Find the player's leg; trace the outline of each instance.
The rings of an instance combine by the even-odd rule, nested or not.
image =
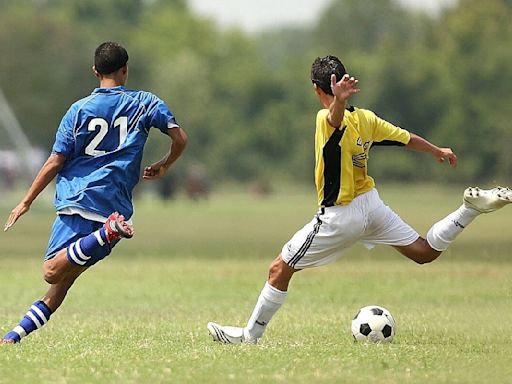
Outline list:
[[[244,339],[250,342],[255,342],[260,339],[265,331],[267,326],[274,315],[281,307],[286,299],[289,283],[293,275],[297,270],[291,267],[282,259],[282,255],[281,254],[270,264],[268,280],[261,291],[256,304],[244,330]]]
[[[270,265],[268,279],[261,291],[255,306],[245,328],[221,326],[215,323],[208,323],[208,330],[215,341],[229,344],[248,343],[257,343],[264,333],[268,324],[274,315],[282,306],[287,296],[289,283],[294,273],[300,270],[327,264],[337,259],[342,253],[343,249],[353,244],[360,235],[360,230],[363,226],[360,214],[353,215],[352,208],[348,207],[332,207],[328,213],[321,212],[309,223],[295,234],[291,240],[284,246],[281,253]]]
[[[442,252],[436,250],[431,247],[427,241],[423,238],[419,237],[418,239],[411,244],[403,246],[394,246],[400,253],[419,264],[423,264],[431,262],[438,258]]]
[[[397,250],[415,262],[422,264],[430,262],[436,259],[477,216],[483,213],[487,213],[492,212],[512,202],[512,191],[507,188],[496,187],[490,190],[482,190],[478,188],[469,188],[464,191],[463,204],[456,210],[444,218],[433,225],[428,232],[426,239],[420,238],[408,245],[400,246],[394,246]]]
[[[508,188],[497,187],[489,190],[484,190],[470,187],[465,190],[463,196],[463,204],[455,211],[433,225],[427,234],[426,244],[435,250],[443,252],[467,226],[479,215],[483,213],[489,213],[497,210],[512,202],[512,191]]]
[[[52,231],[49,248],[52,249],[52,245],[64,241],[69,245],[55,253],[49,250],[50,258],[45,261],[43,265],[44,279],[52,285],[43,299],[35,302],[17,326],[3,337],[1,343],[19,343],[23,337],[40,328],[47,323],[51,315],[62,303],[68,291],[78,276],[90,266],[106,257],[121,237],[132,237],[134,228],[124,222],[124,218],[117,214],[112,214],[105,224],[91,222],[79,217],[73,217],[57,218]],[[96,229],[88,235],[81,237],[77,234],[82,231]],[[79,237],[76,241],[72,241],[75,237]],[[62,240],[67,238],[72,240]]]
[[[69,289],[80,275],[87,270],[88,266],[81,266],[72,264],[68,259],[68,253],[67,249],[63,249],[53,258],[44,262],[43,267],[43,272],[45,280],[51,284],[49,289],[42,300],[53,313],[59,308],[66,296]]]
[[[284,262],[280,254],[270,265],[268,279],[261,291],[252,313],[245,328],[238,327],[224,326],[212,322],[208,323],[207,327],[212,337],[217,341],[228,344],[249,343],[255,344],[262,337],[265,330],[272,317],[280,308],[285,300],[289,283],[296,270]]]
[[[72,273],[80,267],[93,265],[108,255],[120,238],[131,238],[134,232],[133,227],[125,222],[123,216],[116,213],[112,213],[104,224],[88,221],[78,216],[74,217],[63,217],[61,221],[65,221],[69,225],[79,229],[77,233],[90,233],[84,236],[76,234],[70,235],[71,241],[66,241],[66,248],[61,250],[47,259],[44,264],[44,277],[47,282],[51,284],[60,282],[63,276]],[[53,231],[59,230],[58,226]]]
[[[69,289],[79,275],[85,271],[87,267],[72,266],[66,267],[67,271],[64,273],[59,273],[59,280],[55,280],[41,300],[38,300],[32,304],[28,311],[15,328],[6,334],[1,341],[3,343],[15,343],[20,342],[23,337],[27,336],[34,331],[39,329],[49,321],[52,314],[56,311],[63,301]],[[62,259],[65,263],[69,264],[66,257],[66,250],[62,250],[54,259]],[[50,263],[47,260],[45,264]]]

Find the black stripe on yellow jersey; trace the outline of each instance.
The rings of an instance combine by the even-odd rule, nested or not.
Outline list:
[[[357,196],[370,190],[375,186],[375,181],[367,174],[367,166],[370,148],[375,145],[406,145],[410,139],[409,132],[390,123],[378,117],[372,112],[368,110],[351,107],[345,110],[344,118],[340,128],[333,128],[328,121],[328,109],[323,109],[318,112],[316,122],[315,145],[315,156],[316,160],[315,173],[315,181],[317,189],[318,205],[324,207],[348,204]]]

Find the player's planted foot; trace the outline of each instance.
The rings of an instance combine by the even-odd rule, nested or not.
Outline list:
[[[248,338],[244,334],[244,328],[235,327],[229,326],[222,326],[213,322],[209,322],[207,325],[208,330],[214,341],[226,344],[242,344],[240,343],[256,344],[258,340]]]
[[[469,187],[464,192],[463,202],[466,207],[474,209],[482,213],[488,213],[499,209],[508,204],[512,203],[512,190],[509,188],[498,187],[488,190],[484,190],[477,187]]]
[[[134,232],[133,226],[125,222],[125,217],[117,212],[113,212],[107,219],[104,226],[105,228],[105,232],[107,237],[107,241],[110,243],[121,238],[130,238],[133,236]]]
[[[9,332],[1,339],[0,340],[0,344],[12,344],[19,343],[21,338],[20,337],[18,334],[12,331],[10,332]]]

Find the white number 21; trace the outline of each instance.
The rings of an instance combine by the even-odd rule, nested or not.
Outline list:
[[[93,132],[99,128],[99,130],[92,140],[85,149],[85,154],[92,156],[104,155],[107,151],[96,149],[100,144],[108,132],[109,126],[108,122],[102,118],[93,118],[88,125],[88,131]],[[114,128],[119,127],[119,147],[123,144],[126,139],[127,133],[128,123],[128,119],[125,115],[117,118],[114,122]]]

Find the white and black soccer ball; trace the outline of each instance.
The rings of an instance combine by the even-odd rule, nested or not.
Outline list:
[[[353,319],[351,328],[353,336],[356,341],[383,342],[391,342],[395,334],[396,323],[392,315],[387,309],[377,305],[370,305],[360,309]]]

